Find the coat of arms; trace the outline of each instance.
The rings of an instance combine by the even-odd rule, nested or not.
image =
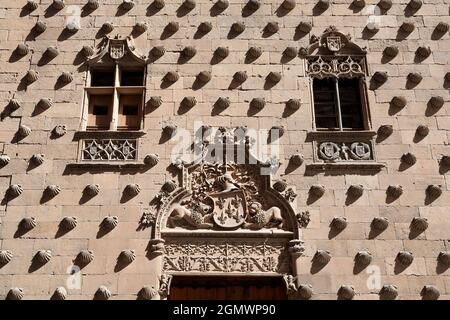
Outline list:
[[[336,52],[340,50],[342,46],[341,39],[339,36],[330,36],[326,38],[328,51],[329,50],[333,52]]]
[[[111,43],[110,48],[110,54],[111,58],[116,60],[120,59],[124,56],[125,52],[125,47],[123,43]]]

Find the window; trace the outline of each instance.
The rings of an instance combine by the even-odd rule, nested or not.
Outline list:
[[[143,112],[143,106],[145,87],[145,73],[144,68],[126,68],[117,64],[109,67],[93,68],[90,71],[89,85],[86,89],[88,105],[87,123],[86,129],[90,131],[115,131],[140,130],[142,126]]]
[[[316,129],[341,130],[364,130],[362,103],[361,105],[361,85],[359,79],[355,78],[330,78],[318,79],[316,77],[313,81],[313,92],[315,119]]]

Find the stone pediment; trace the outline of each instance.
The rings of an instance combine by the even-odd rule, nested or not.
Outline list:
[[[99,48],[98,52],[91,57],[88,61],[89,64],[106,64],[114,62],[127,63],[142,64],[142,65],[147,63],[147,57],[139,52],[134,43],[133,36],[121,37],[117,34],[115,37],[111,37],[105,36],[102,41]]]

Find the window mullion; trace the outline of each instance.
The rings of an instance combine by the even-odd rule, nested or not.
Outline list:
[[[339,129],[341,132],[343,129],[342,118],[340,100],[339,87],[338,82],[339,84],[338,78],[336,78],[334,79],[335,83],[335,102],[335,106],[337,109],[337,113]]]
[[[118,124],[119,104],[119,96],[118,89],[117,89],[120,85],[119,67],[116,63],[115,70],[115,78],[114,85],[113,102],[112,115],[110,127],[110,130],[115,131],[117,131]]]

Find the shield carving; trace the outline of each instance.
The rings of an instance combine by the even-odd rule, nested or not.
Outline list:
[[[330,36],[326,38],[327,42],[327,46],[330,51],[335,52],[339,51],[340,50],[342,45],[341,42],[341,38],[337,36]]]
[[[125,48],[123,43],[111,43],[110,48],[110,54],[111,58],[117,60],[117,59],[121,59],[124,56],[125,52]]]
[[[221,227],[227,229],[231,229],[236,228],[240,226],[244,223],[247,216],[247,205],[244,192],[241,190],[235,190],[223,193],[219,193],[210,195],[210,196],[214,201],[214,206],[213,219],[216,224]]]

